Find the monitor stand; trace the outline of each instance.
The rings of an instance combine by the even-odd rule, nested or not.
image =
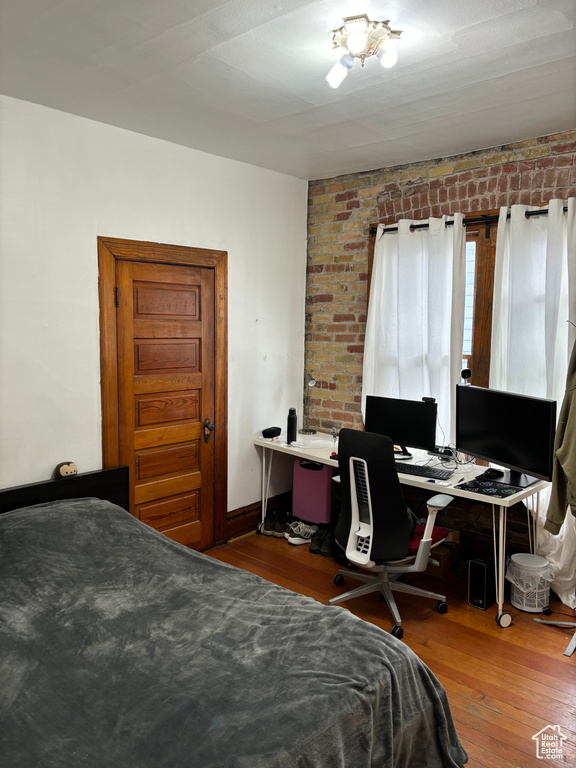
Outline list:
[[[539,481],[538,479],[526,474],[511,470],[502,469],[496,477],[490,473],[490,467],[488,470],[480,475],[476,476],[474,480],[491,480],[495,482],[504,484],[519,488],[525,488]]]
[[[394,460],[406,460],[412,458],[412,454],[409,452],[405,446],[398,445],[394,445]]]

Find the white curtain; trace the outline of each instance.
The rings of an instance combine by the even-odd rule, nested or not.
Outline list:
[[[459,381],[462,363],[465,287],[465,231],[462,214],[456,214],[453,218],[429,219],[427,229],[410,230],[411,225],[422,225],[421,221],[400,220],[397,232],[385,233],[383,224],[378,227],[374,256],[367,320],[363,370],[362,411],[364,416],[366,395],[374,395],[419,400],[425,396],[434,397],[438,404],[438,418],[441,431],[438,438],[444,444],[454,439],[453,415],[454,411],[455,387]],[[448,220],[455,222],[450,226],[445,225]]]
[[[526,211],[539,210],[534,207],[519,205],[501,209],[497,231],[490,380],[492,388],[556,400],[560,405],[564,394],[568,359],[576,334],[576,328],[567,321],[576,322],[576,198],[569,198],[567,214],[563,212],[564,201],[552,200],[547,207],[549,214],[525,217]]]
[[[492,388],[556,400],[560,410],[565,390],[568,361],[576,336],[576,278],[576,198],[569,198],[565,213],[563,200],[553,200],[547,205],[548,215],[525,217],[526,211],[539,210],[533,207],[518,205],[501,209],[497,233],[490,382]],[[551,562],[555,575],[552,587],[564,603],[576,608],[576,584],[576,539],[570,513],[559,534],[555,536],[544,530],[549,494],[543,493],[538,505],[529,504],[534,519],[539,550]]]

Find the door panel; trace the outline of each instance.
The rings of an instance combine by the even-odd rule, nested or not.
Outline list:
[[[121,261],[116,264],[116,277],[119,294],[117,325],[118,340],[119,440],[120,462],[130,465],[133,482],[131,511],[143,521],[182,543],[202,549],[214,543],[214,440],[203,441],[203,419],[214,420],[214,274],[212,269]]]
[[[198,520],[199,514],[199,494],[196,490],[192,492],[175,496],[168,500],[151,502],[152,503],[143,504],[139,507],[140,519],[150,525],[160,530],[164,528],[170,529],[191,520]]]
[[[142,427],[168,423],[176,421],[181,423],[187,421],[198,422],[200,418],[200,390],[187,391],[163,394],[141,396],[135,392],[136,416],[136,423],[138,427]],[[155,385],[158,386],[162,383],[160,379]]]

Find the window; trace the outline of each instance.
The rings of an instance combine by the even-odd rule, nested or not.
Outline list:
[[[462,359],[462,367],[470,368],[472,375],[469,382],[478,386],[487,387],[489,382],[493,292],[496,237],[498,222],[498,210],[466,214],[473,221],[466,223],[466,295],[464,337]],[[370,285],[377,227],[373,225],[370,230],[368,262],[368,296],[370,289]]]
[[[464,332],[462,358],[462,367],[466,368],[472,353],[472,345],[473,323],[475,272],[476,244],[474,240],[466,241],[466,278],[465,301]]]
[[[466,294],[463,357],[463,367],[470,368],[472,375],[469,382],[478,386],[487,387],[489,382],[493,292],[497,220],[466,224]],[[494,211],[485,215],[494,215]]]

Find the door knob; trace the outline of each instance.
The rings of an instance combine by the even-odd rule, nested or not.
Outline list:
[[[204,439],[206,443],[209,441],[211,433],[215,428],[215,424],[210,422],[210,421],[207,417],[204,422]]]

